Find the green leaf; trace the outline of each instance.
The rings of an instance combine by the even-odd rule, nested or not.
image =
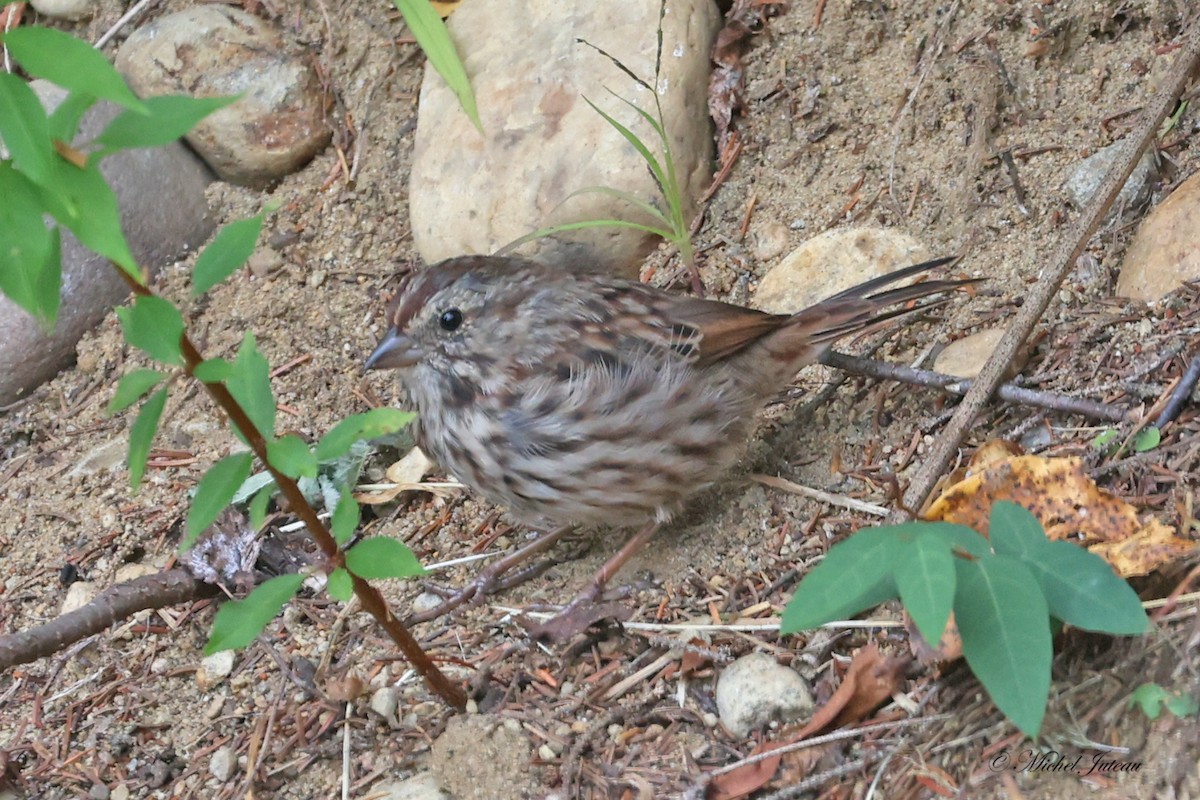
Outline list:
[[[318,466],[317,459],[306,442],[296,435],[289,434],[269,442],[267,448],[269,463],[274,467],[292,479],[303,477],[313,478],[317,476]]]
[[[347,568],[354,574],[365,579],[402,578],[422,575],[426,572],[410,549],[398,540],[378,536],[363,540],[344,554]]]
[[[958,575],[954,611],[963,645],[964,657],[999,709],[1027,736],[1034,737],[1039,731],[1048,701],[1051,673],[1052,648],[1047,605],[1037,581],[1024,564],[1011,556],[995,555],[973,561],[957,559]]]
[[[268,212],[265,211],[254,217],[225,225],[212,241],[198,257],[193,272],[193,294],[199,295],[226,278],[243,265],[252,254],[261,231],[263,222]]]
[[[52,137],[62,142],[72,142],[78,133],[81,122],[85,114],[97,101],[96,97],[87,93],[71,92],[49,115],[49,129]]]
[[[1012,502],[1000,501],[993,506],[989,526],[990,537],[997,553],[1013,556],[1025,564],[1037,580],[1053,617],[1079,628],[1113,634],[1135,635],[1146,632],[1149,622],[1138,597],[1129,585],[1115,574],[1109,564],[1101,558],[1069,542],[1047,540],[1041,524],[1031,512]]]
[[[55,175],[51,178],[53,189],[42,190],[42,201],[46,210],[61,224],[71,230],[83,245],[114,262],[139,283],[144,282],[123,233],[119,206],[115,194],[94,163],[82,170],[64,159],[55,159]]]
[[[264,469],[248,478],[238,490],[233,499],[234,504],[244,505],[251,502],[256,494],[265,488],[274,486],[274,479],[270,472]]]
[[[0,234],[0,291],[21,308],[35,317],[46,330],[52,329],[59,307],[61,280],[60,234],[57,227],[48,228],[43,221],[43,205],[40,191],[27,177],[13,169],[11,163],[0,161]]]
[[[358,526],[360,518],[360,510],[358,505],[351,495],[348,489],[343,488],[336,507],[332,515],[331,524],[331,532],[336,542],[340,545],[348,541],[352,537]]]
[[[652,204],[643,200],[630,192],[602,186],[589,186],[571,193],[563,200],[565,201],[577,196],[583,196],[589,194],[598,194],[608,196],[626,203],[637,208],[647,215],[659,221],[668,228],[663,231],[669,234],[673,232],[668,230],[673,223],[665,214]],[[671,239],[670,235],[663,238]]]
[[[113,119],[95,141],[104,147],[100,158],[121,149],[160,147],[170,143],[182,137],[208,115],[237,101],[241,96],[224,96],[196,98],[186,95],[161,95],[146,98],[143,102],[147,111],[127,110]]]
[[[1175,717],[1193,716],[1200,710],[1200,706],[1195,697],[1187,694],[1176,694],[1168,691],[1157,683],[1147,683],[1141,685],[1132,693],[1127,702],[1128,707],[1138,706],[1149,720],[1155,720],[1160,716],[1163,706]]]
[[[122,378],[112,399],[106,409],[106,414],[112,415],[130,406],[166,377],[163,373],[149,369],[137,369]]]
[[[195,367],[192,374],[195,379],[205,383],[219,383],[227,379],[233,372],[233,365],[228,361],[222,358],[211,358],[203,361]]]
[[[130,429],[129,438],[128,460],[131,486],[135,491],[142,480],[151,445],[168,396],[168,389],[164,387],[151,396],[143,405]]]
[[[339,567],[330,573],[327,580],[327,591],[332,598],[341,602],[347,602],[353,594],[353,583],[351,575],[346,569]]]
[[[1103,431],[1092,440],[1091,445],[1094,448],[1101,451],[1107,450],[1109,446],[1115,443],[1119,435],[1115,429],[1110,428]]]
[[[1046,599],[1051,614],[1066,623],[1082,629],[1118,635],[1138,635],[1149,630],[1149,621],[1137,595],[1127,582],[1115,574],[1112,568],[1104,559],[1069,541],[1047,542],[1023,561],[1036,578]]]
[[[935,523],[911,523],[909,524],[931,525],[930,530],[936,535],[944,539],[953,550],[959,551],[975,558],[982,558],[992,553],[992,547],[989,540],[976,531],[964,525],[952,523],[937,522]]]
[[[857,532],[831,548],[825,558],[804,577],[782,614],[781,633],[791,633],[819,626],[830,621],[851,616],[896,596],[898,592],[892,577],[892,570],[900,544],[893,527],[881,527]]]
[[[155,359],[171,365],[183,365],[181,339],[184,333],[184,322],[182,316],[172,303],[158,296],[138,296],[132,305],[115,309],[127,341],[146,352]]]
[[[235,359],[232,372],[226,381],[227,388],[246,412],[252,422],[265,439],[273,438],[276,407],[270,384],[268,361],[257,351],[254,335],[247,331]],[[244,432],[238,432],[245,442]]]
[[[1174,716],[1178,717],[1193,716],[1200,712],[1200,704],[1194,696],[1182,694],[1176,695],[1172,694],[1165,700],[1165,706]]]
[[[992,507],[989,523],[989,538],[997,553],[1011,555],[1026,561],[1048,542],[1041,523],[1033,514],[1023,507],[1010,501],[997,501]]]
[[[397,432],[412,421],[414,414],[390,408],[378,408],[367,412],[350,416],[339,423],[324,436],[317,445],[316,454],[319,461],[323,463],[337,458],[347,452],[354,443],[362,439],[372,439]]]
[[[2,38],[14,58],[32,75],[46,79],[70,90],[89,94],[131,109],[145,110],[145,105],[130,89],[104,55],[85,42],[54,29],[38,27],[24,27],[7,32]]]
[[[956,576],[955,560],[944,538],[927,531],[914,537],[912,541],[898,550],[893,574],[901,600],[922,635],[931,647],[936,646],[946,628],[955,596]]]
[[[466,72],[443,21],[427,0],[393,0],[395,6],[400,12],[414,37],[434,68],[458,98],[461,107],[474,126],[482,133],[483,127],[478,112],[475,98]]]
[[[0,136],[15,166],[36,184],[47,185],[53,173],[53,161],[57,158],[51,140],[47,115],[41,103],[34,92],[24,80],[6,72],[0,72]]]
[[[1138,706],[1145,716],[1152,721],[1157,719],[1161,714],[1161,709],[1164,702],[1170,695],[1163,687],[1155,683],[1148,683],[1138,686],[1130,696],[1127,702],[1128,707]]]
[[[224,650],[243,648],[252,642],[276,616],[282,608],[298,591],[305,577],[300,574],[287,574],[272,578],[259,585],[245,600],[230,601],[221,606],[215,617],[212,634],[204,649],[205,656]]]
[[[258,490],[250,502],[248,508],[249,522],[252,529],[258,531],[265,521],[269,502],[277,488],[273,480]]]
[[[237,490],[250,474],[253,457],[250,452],[241,452],[224,457],[213,465],[205,474],[200,481],[187,516],[182,550],[190,547],[198,535],[206,529],[229,504]]]
[[[1133,450],[1139,453],[1146,452],[1158,447],[1161,441],[1161,432],[1159,428],[1154,426],[1150,426],[1139,431],[1135,436],[1133,442]]]

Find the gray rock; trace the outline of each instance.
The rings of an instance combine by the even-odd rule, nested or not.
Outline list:
[[[64,615],[83,607],[90,603],[99,592],[99,588],[94,582],[84,581],[76,581],[69,586],[60,611],[60,615]]]
[[[51,18],[70,20],[77,20],[94,15],[95,0],[31,0],[31,4],[38,13]]]
[[[752,731],[774,720],[789,722],[800,718],[814,706],[808,683],[794,670],[779,665],[774,658],[762,653],[752,653],[735,661],[722,671],[716,687],[716,700],[721,723],[738,738],[746,737]]]
[[[227,678],[232,672],[235,660],[235,653],[231,650],[223,650],[203,658],[194,676],[201,691],[208,692]]]
[[[1078,164],[1064,183],[1064,190],[1075,208],[1083,209],[1092,201],[1111,165],[1116,159],[1125,143],[1120,141],[1101,149]],[[1142,202],[1147,198],[1151,181],[1158,176],[1153,149],[1144,154],[1123,186],[1105,220],[1110,220],[1117,214]]]
[[[396,714],[399,702],[399,693],[393,686],[384,686],[376,690],[372,695],[370,702],[370,709],[377,714],[393,727],[399,726]]]
[[[412,601],[412,613],[417,614],[423,613],[439,606],[446,601],[443,598],[436,594],[429,592],[422,592]]]
[[[128,446],[127,442],[119,438],[110,440],[93,448],[81,458],[69,472],[67,477],[74,478],[99,472],[114,469],[124,463]]]
[[[643,201],[664,207],[643,159],[585,100],[590,100],[636,133],[656,154],[661,149],[652,128],[608,89],[653,114],[654,98],[600,54],[575,40],[580,37],[612,54],[643,80],[653,82],[659,0],[614,3],[564,2],[560,0],[493,0],[463,4],[449,20],[449,29],[471,80],[485,131],[482,135],[474,128],[441,78],[429,67],[422,85],[410,188],[410,213],[414,244],[428,263],[464,253],[490,253],[537,228],[574,221],[612,217],[651,223],[647,214],[604,194],[569,195],[589,187],[603,186],[629,192]],[[662,71],[657,87],[686,202],[692,204],[711,179],[711,130],[705,103],[710,50],[719,19],[712,0],[684,0],[669,3],[664,21]],[[654,246],[653,236],[632,230],[604,226],[529,243],[518,251],[550,263],[582,263],[602,272],[636,276],[638,260]]]
[[[174,143],[166,147],[125,151],[108,157],[101,163],[101,171],[114,189],[121,211],[124,231],[137,262],[152,272],[203,242],[214,230],[203,192],[213,176],[196,157],[181,144]],[[34,318],[0,295],[0,404],[11,402],[54,375],[71,360],[77,340],[129,294],[127,288],[107,260],[84,248],[69,232],[62,231],[63,286],[61,307],[54,331],[47,335]],[[85,116],[77,144],[93,139],[122,109],[101,101]],[[55,108],[67,96],[58,86],[39,80],[30,84],[48,109]]]
[[[218,782],[224,783],[232,777],[237,764],[237,757],[233,748],[226,746],[218,749],[212,753],[209,765],[209,771]]]
[[[261,188],[304,165],[331,140],[331,129],[325,124],[323,94],[316,72],[267,22],[238,8],[208,3],[161,17],[133,33],[118,52],[115,64],[140,96],[185,93],[197,97],[243,94],[243,99],[205,118],[186,138],[222,179],[236,184]]]

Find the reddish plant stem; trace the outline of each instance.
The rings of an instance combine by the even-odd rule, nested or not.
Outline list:
[[[333,568],[344,567],[344,557],[336,541],[302,493],[295,481],[275,469],[268,460],[265,439],[223,383],[201,383],[244,436],[251,449],[269,471],[294,512],[303,522]],[[431,689],[449,705],[460,711],[465,709],[466,699],[462,688],[451,682],[438,668],[406,627],[391,611],[382,595],[365,580],[352,575],[354,591],[364,609],[377,620]],[[185,332],[181,337],[180,344],[187,374],[194,378],[194,369],[205,360]],[[113,266],[137,296],[154,297],[154,292],[117,266]]]

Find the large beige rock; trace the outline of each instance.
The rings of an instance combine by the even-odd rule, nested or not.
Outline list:
[[[197,98],[242,94],[241,100],[204,118],[186,138],[222,179],[241,185],[262,187],[306,164],[330,140],[331,132],[324,119],[324,94],[318,77],[307,60],[264,20],[237,8],[216,4],[205,4],[160,17],[132,34],[119,51],[115,64],[138,95],[189,94]]]
[[[793,313],[814,304],[850,287],[893,270],[925,261],[932,258],[923,245],[903,232],[893,229],[853,228],[828,231],[804,242],[764,276],[753,298],[753,306],[774,313]]]
[[[612,187],[663,207],[642,157],[585,100],[596,103],[658,152],[658,140],[652,128],[608,89],[654,114],[654,98],[595,50],[575,41],[580,37],[613,55],[649,84],[653,79],[660,0],[631,0],[619,3],[575,3],[558,0],[491,0],[463,4],[447,23],[478,100],[484,135],[474,128],[439,75],[428,67],[422,87],[410,188],[411,228],[418,251],[428,263],[466,253],[490,253],[539,227],[579,220],[616,217],[647,223],[650,217],[607,195],[568,196],[590,186]],[[662,70],[657,88],[682,185],[691,205],[711,179],[711,133],[706,101],[710,48],[719,20],[712,0],[682,0],[668,4],[664,19]],[[638,231],[606,227],[568,234],[530,244],[518,251],[552,263],[585,262],[607,272],[634,275],[638,260],[654,245],[653,237]]]
[[[1156,301],[1182,286],[1184,282],[1200,280],[1200,249],[1197,245],[1197,234],[1200,230],[1200,173],[1191,176],[1179,186],[1146,217],[1126,253],[1116,287],[1117,296],[1150,302]]]
[[[934,371],[957,377],[972,379],[978,376],[984,365],[991,356],[1006,330],[1002,328],[983,330],[957,340],[946,346],[934,361]]]

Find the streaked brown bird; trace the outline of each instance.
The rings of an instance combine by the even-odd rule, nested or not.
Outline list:
[[[389,331],[365,363],[366,368],[397,368],[418,414],[417,443],[450,474],[531,527],[564,526],[485,571],[452,604],[481,592],[517,559],[545,550],[572,525],[644,526],[567,610],[576,611],[598,596],[605,581],[691,496],[718,478],[738,457],[765,402],[778,394],[801,368],[817,361],[833,341],[914,309],[904,304],[961,287],[970,280],[932,280],[908,286],[885,288],[954,260],[938,259],[877,277],[791,315],[771,314],[718,301],[681,296],[641,284],[546,266],[519,257],[471,256],[449,259],[405,278],[388,310]],[[584,611],[582,619],[567,614],[541,632],[558,638],[596,618]]]

